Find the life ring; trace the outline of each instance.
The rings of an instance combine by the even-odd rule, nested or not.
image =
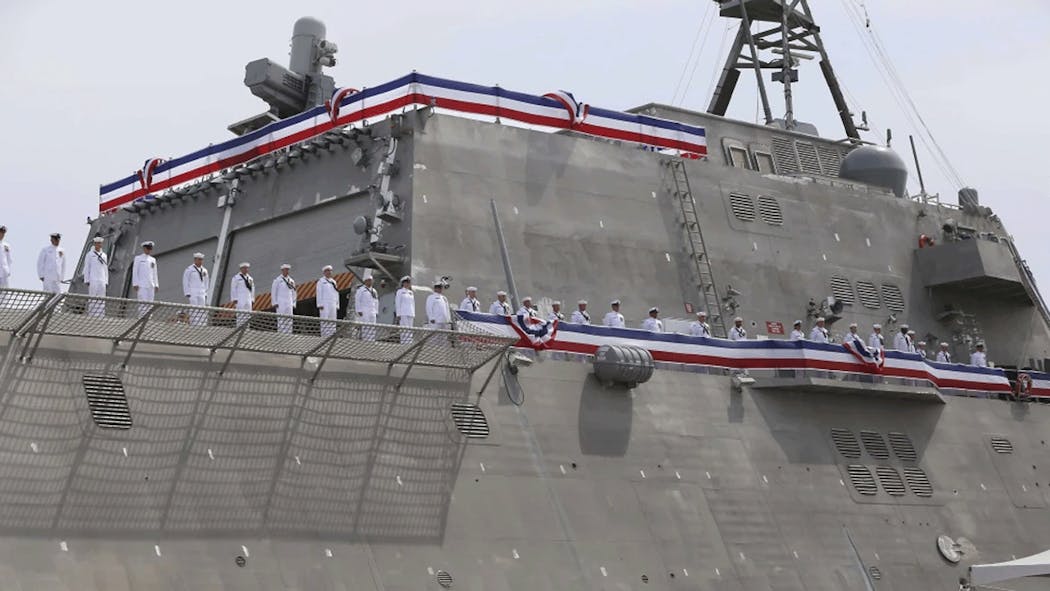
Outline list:
[[[921,234],[918,239],[918,248],[924,248],[928,246],[932,247],[935,244],[933,239],[928,236],[924,234]]]
[[[1027,373],[1019,373],[1016,381],[1015,392],[1019,398],[1027,398],[1030,394],[1032,387],[1032,377]]]

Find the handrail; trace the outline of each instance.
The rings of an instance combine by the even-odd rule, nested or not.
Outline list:
[[[1047,327],[1050,328],[1050,312],[1045,301],[1042,297],[1030,269],[1025,261],[1021,257],[1012,239],[1005,239],[1019,273],[1022,282],[1027,294],[1040,313]]]

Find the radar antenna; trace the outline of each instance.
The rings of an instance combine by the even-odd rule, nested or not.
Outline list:
[[[795,129],[791,84],[798,81],[798,64],[800,59],[813,59],[812,53],[819,54],[819,64],[847,136],[859,140],[858,129],[853,120],[821,39],[807,0],[713,0],[719,4],[721,17],[739,18],[741,22],[707,111],[720,116],[725,115],[741,72],[747,69],[754,70],[766,125],[775,125],[761,70],[773,70],[772,80],[783,84],[785,111],[783,126],[787,129]],[[752,34],[752,22],[773,24],[767,29]],[[762,57],[763,49],[778,55]]]

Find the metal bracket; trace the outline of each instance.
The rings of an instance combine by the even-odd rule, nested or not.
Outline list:
[[[125,369],[139,342],[145,329],[148,320],[156,309],[155,303],[135,324],[121,335],[121,339],[125,338],[137,327],[138,331],[120,367]]]
[[[48,306],[54,300],[51,298],[46,298],[41,301],[27,317],[25,320],[12,330],[10,343],[13,343],[16,338],[25,336],[22,331],[31,324],[35,327],[36,323],[39,321],[40,315]]]
[[[36,320],[31,326],[26,329],[27,335],[36,332],[35,344],[30,348],[30,344],[35,341],[32,336],[25,342],[20,360],[29,362],[35,353],[43,337],[50,322],[51,318],[59,303],[63,301],[65,296],[61,294],[57,294],[48,300],[48,304],[40,313]],[[38,326],[40,326],[40,330],[36,331]],[[43,322],[42,326],[40,323],[41,319]]]
[[[234,355],[239,348],[239,345],[245,332],[248,328],[250,324],[250,318],[233,332],[218,343],[211,349],[212,355],[227,342],[232,338],[236,337],[234,342],[218,374],[223,375],[230,363]]]
[[[414,351],[411,361],[408,362],[408,366],[399,381],[395,389],[399,391],[416,362],[422,350],[423,345],[429,341],[433,336],[445,334],[441,332],[431,332],[423,336],[419,343],[413,345],[400,356],[388,364],[388,371],[396,364],[401,362],[409,353]]]
[[[310,379],[311,384],[315,381],[321,370],[329,357],[337,339],[341,337],[346,331],[351,330],[357,326],[354,324],[347,324],[340,327],[331,335],[303,356],[303,363],[305,364],[306,359],[310,357],[323,348],[327,346],[325,352],[314,371]]]
[[[487,388],[492,379],[500,368],[504,359],[497,359],[487,377],[478,392],[479,399]],[[503,357],[502,353],[505,353],[505,351],[501,352],[501,357]],[[472,376],[474,372],[472,370],[471,374]]]

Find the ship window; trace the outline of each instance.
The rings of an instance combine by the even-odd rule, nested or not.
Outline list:
[[[847,278],[838,276],[831,277],[830,284],[832,294],[836,299],[844,304],[852,305],[855,301],[855,299],[852,285]]]
[[[888,309],[894,312],[903,312],[905,308],[902,292],[898,286],[891,284],[884,284],[881,286],[883,299]]]
[[[758,171],[765,174],[776,174],[773,157],[770,153],[754,151],[754,156]]]
[[[773,197],[765,195],[759,195],[757,199],[758,203],[758,210],[761,217],[767,224],[780,226],[784,224],[783,215],[780,206],[777,200]]]
[[[870,309],[877,309],[881,308],[881,304],[878,290],[873,283],[861,281],[858,281],[856,285],[858,298],[863,306]]]
[[[729,197],[730,205],[733,214],[739,221],[750,222],[755,221],[756,217],[755,205],[751,197],[743,194],[731,193]]]
[[[729,146],[730,163],[732,167],[743,169],[749,169],[751,168],[747,151],[744,148],[735,146]]]

